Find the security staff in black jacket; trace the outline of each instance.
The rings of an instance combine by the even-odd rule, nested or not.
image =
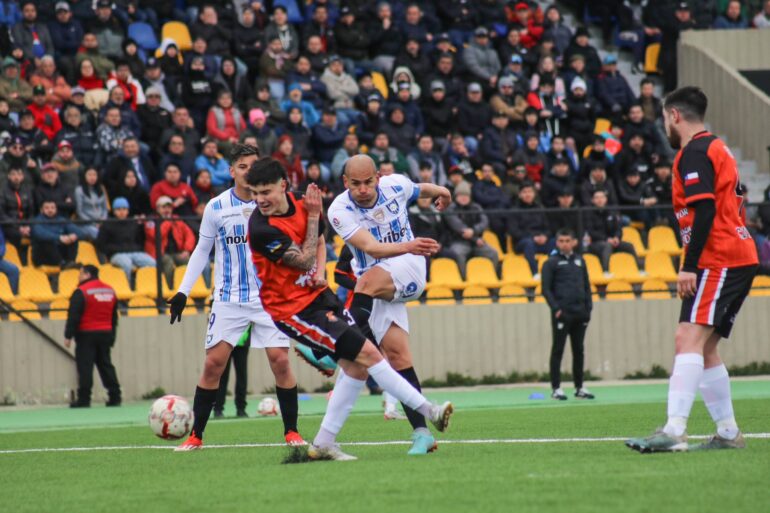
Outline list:
[[[550,360],[550,374],[552,390],[552,398],[566,401],[567,397],[560,387],[561,379],[560,372],[561,362],[567,337],[570,337],[573,360],[573,373],[575,388],[575,398],[591,399],[595,398],[583,385],[584,339],[592,308],[591,288],[585,263],[582,257],[574,251],[578,243],[575,233],[571,229],[563,228],[557,232],[556,243],[557,248],[542,267],[542,292],[552,312],[552,321],[553,339]]]
[[[66,325],[64,346],[70,348],[74,336],[76,344],[75,355],[78,374],[78,398],[69,405],[74,408],[90,407],[91,393],[93,382],[93,367],[95,363],[104,386],[108,392],[107,406],[121,406],[121,392],[115,369],[111,361],[110,353],[115,341],[118,318],[116,293],[112,287],[99,280],[97,266],[86,265],[81,268],[79,276],[79,285],[71,296]]]

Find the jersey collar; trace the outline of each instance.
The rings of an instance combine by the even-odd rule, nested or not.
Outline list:
[[[230,189],[231,198],[240,203],[244,204],[248,204],[253,202],[253,200],[249,200],[247,201],[240,198],[235,194],[235,190],[234,187]]]

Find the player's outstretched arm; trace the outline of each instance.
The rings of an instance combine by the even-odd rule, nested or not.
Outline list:
[[[186,305],[187,299],[195,282],[201,274],[205,266],[209,264],[209,256],[214,243],[214,239],[200,235],[199,241],[189,259],[182,282],[177,293],[166,302],[170,305],[170,323],[173,324],[177,321],[181,321],[182,313]]]
[[[307,228],[306,235],[301,247],[296,244],[292,244],[285,252],[282,257],[283,264],[305,271],[311,270],[316,263],[319,237],[319,226],[322,201],[320,190],[315,184],[309,185],[304,197],[304,206],[308,213]]]
[[[435,200],[436,208],[440,211],[442,211],[450,205],[452,200],[451,193],[446,187],[428,183],[422,183],[419,185],[420,191],[420,198],[430,198]]]
[[[347,239],[347,243],[369,255],[375,259],[393,257],[409,253],[424,256],[430,256],[436,253],[440,248],[439,244],[434,239],[419,237],[411,241],[399,243],[384,243],[377,241],[371,233],[363,229],[359,229],[351,236]]]

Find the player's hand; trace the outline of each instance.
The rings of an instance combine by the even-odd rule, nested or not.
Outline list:
[[[304,205],[310,217],[311,216],[320,216],[322,205],[322,196],[320,190],[316,184],[310,184],[307,189],[304,196]]]
[[[180,292],[179,292],[166,302],[170,305],[170,324],[174,324],[177,320],[181,322],[182,313],[186,305],[187,300],[187,296]]]
[[[315,276],[313,277],[312,277],[309,283],[310,283],[311,288],[323,288],[327,286],[328,286],[328,282],[326,280],[323,276]]]
[[[452,200],[451,193],[446,187],[441,187],[441,191],[439,195],[435,198],[434,203],[437,210],[442,211],[446,209],[450,205]]]
[[[438,252],[440,247],[437,241],[429,238],[419,237],[406,243],[408,247],[408,252],[412,254],[423,256],[431,256]]]
[[[560,309],[555,312],[555,318],[558,319],[562,316],[562,310]]]
[[[70,348],[72,344],[72,339],[70,338],[68,338],[64,340],[64,347],[69,349]]]
[[[696,273],[684,271],[683,270],[679,272],[677,283],[677,290],[679,298],[684,299],[695,295],[697,288],[697,277]]]

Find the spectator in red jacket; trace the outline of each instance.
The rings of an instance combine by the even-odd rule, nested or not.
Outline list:
[[[156,210],[158,217],[166,220],[161,225],[161,257],[164,274],[169,284],[173,283],[173,273],[176,265],[182,265],[187,263],[195,246],[195,235],[189,226],[183,221],[178,219],[173,214],[173,200],[167,196],[160,196],[155,203]],[[145,241],[144,248],[145,252],[156,259],[155,242],[155,233],[157,221],[149,220],[145,224]]]
[[[278,160],[285,169],[292,189],[296,189],[304,179],[304,173],[299,154],[294,152],[293,141],[290,135],[284,134],[279,139],[277,150],[271,155],[274,159]]]
[[[33,114],[35,122],[35,126],[43,132],[49,140],[53,140],[55,136],[62,128],[62,124],[58,114],[47,102],[46,97],[46,88],[42,85],[38,85],[33,88],[33,101],[27,107],[29,111]]]
[[[181,169],[175,163],[168,163],[164,171],[164,179],[154,184],[150,191],[150,203],[155,205],[161,197],[169,197],[172,201],[173,214],[181,216],[193,216],[199,200],[191,187],[185,182],[181,181]]]
[[[227,90],[221,90],[217,97],[217,103],[209,109],[206,122],[206,129],[209,137],[215,140],[221,153],[228,154],[230,146],[238,141],[240,136],[246,131],[247,126],[243,115],[239,109],[234,106],[232,93]]]
[[[522,27],[518,29],[521,36],[521,44],[528,49],[532,48],[538,44],[543,35],[544,29],[542,22],[543,17],[542,12],[539,7],[539,22],[537,19],[530,6],[527,2],[522,1],[515,5],[515,14],[516,22]],[[512,30],[516,30],[515,26]]]

